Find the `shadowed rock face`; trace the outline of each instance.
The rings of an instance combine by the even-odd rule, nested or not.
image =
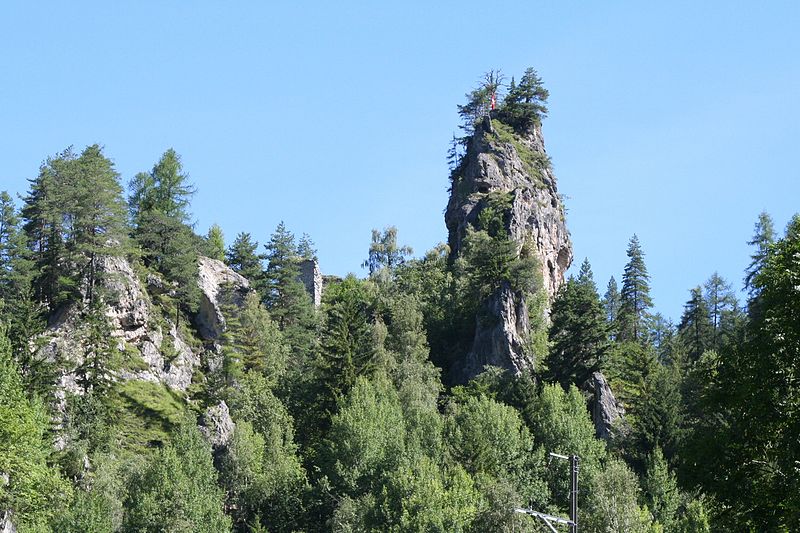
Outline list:
[[[299,279],[303,284],[306,290],[309,294],[315,308],[320,308],[323,290],[323,277],[319,268],[319,262],[315,259],[308,259],[300,262],[300,272]]]
[[[595,372],[592,377],[594,397],[593,419],[595,426],[597,437],[604,439],[610,439],[614,437],[619,429],[625,413],[624,409],[617,401],[608,383],[603,374],[599,372]]]
[[[564,276],[572,261],[572,246],[565,222],[564,209],[546,153],[540,126],[536,126],[523,135],[514,134],[508,126],[484,119],[469,142],[466,155],[454,181],[445,215],[452,259],[460,254],[468,226],[474,226],[482,209],[486,208],[488,196],[493,193],[510,194],[511,207],[506,227],[519,252],[525,244],[534,251],[541,268],[542,287],[551,303],[564,280]],[[484,365],[494,365],[519,373],[533,368],[533,358],[524,352],[524,342],[529,332],[526,296],[504,285],[483,303],[482,316],[477,317],[476,330],[472,348],[463,361],[457,363],[451,374],[455,382],[466,381],[480,373]]]

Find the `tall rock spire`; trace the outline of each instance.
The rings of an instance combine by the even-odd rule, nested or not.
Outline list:
[[[504,219],[509,237],[516,245],[518,255],[525,249],[533,253],[541,271],[541,289],[546,295],[548,308],[564,280],[564,276],[572,261],[572,246],[565,222],[565,211],[545,149],[540,124],[535,124],[522,135],[498,120],[485,117],[476,124],[474,133],[467,141],[466,153],[453,173],[451,192],[445,215],[452,260],[462,254],[464,241],[469,227],[476,227],[479,215],[488,205],[493,194],[501,193],[510,196],[510,208]],[[475,334],[471,350],[452,370],[452,381],[465,381],[481,372],[485,365],[498,366],[519,373],[533,368],[535,356],[527,346],[530,331],[528,311],[531,295],[516,290],[507,283],[502,285],[482,303],[477,317]]]

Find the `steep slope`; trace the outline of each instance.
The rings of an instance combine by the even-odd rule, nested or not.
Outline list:
[[[564,208],[545,149],[541,127],[537,124],[524,134],[518,134],[501,122],[484,117],[477,125],[458,168],[454,171],[451,193],[445,215],[452,260],[461,255],[468,228],[475,227],[480,213],[487,207],[493,194],[502,193],[511,197],[511,206],[505,220],[508,235],[516,245],[518,254],[526,247],[532,251],[538,261],[541,274],[541,288],[548,302],[552,301],[572,260],[572,246],[565,223]],[[503,284],[483,303],[476,319],[476,330],[470,351],[453,371],[454,381],[465,381],[481,372],[485,365],[498,366],[519,373],[534,366],[533,354],[527,353],[525,347],[530,329],[528,310],[533,295],[514,290],[509,284]]]

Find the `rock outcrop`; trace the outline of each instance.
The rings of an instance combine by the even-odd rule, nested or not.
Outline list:
[[[171,295],[175,288],[155,274],[148,274],[146,284],[142,283],[128,261],[121,257],[104,257],[101,262],[103,283],[109,296],[106,312],[109,322],[110,337],[114,340],[124,362],[117,375],[118,379],[160,382],[175,390],[185,391],[191,383],[194,372],[201,362],[200,348],[194,348],[183,338],[175,324],[152,304],[149,293]],[[84,362],[82,339],[83,319],[76,304],[61,311],[53,318],[38,350],[38,357],[56,364],[61,370],[56,396],[62,409],[67,393],[83,394],[75,372]],[[228,289],[233,304],[239,305],[249,289],[249,282],[220,261],[202,257],[199,263],[200,309],[195,319],[199,335],[205,340],[217,340],[224,329],[221,294]]]
[[[592,376],[592,383],[594,397],[593,418],[597,437],[603,439],[607,440],[615,437],[617,432],[620,428],[625,412],[624,408],[616,399],[608,383],[603,374],[599,372],[595,372]]]
[[[507,233],[517,246],[517,254],[525,247],[535,255],[541,268],[542,287],[551,303],[572,261],[572,246],[565,222],[564,208],[546,152],[540,126],[534,126],[526,134],[520,135],[504,124],[485,118],[477,124],[461,164],[454,174],[450,197],[445,214],[452,259],[461,253],[468,228],[476,225],[480,212],[487,206],[492,194],[506,194],[510,199],[510,206],[505,220]],[[454,381],[465,381],[481,372],[484,365],[494,365],[519,373],[534,366],[532,357],[524,351],[524,342],[529,332],[526,295],[505,285],[497,289],[482,306],[477,322],[472,349],[451,373]]]
[[[320,308],[323,290],[323,277],[320,271],[317,259],[308,259],[300,262],[300,280],[304,285],[311,298],[315,308]]]
[[[250,288],[249,281],[245,278],[231,269],[221,261],[205,257],[199,257],[199,283],[201,294],[199,310],[195,320],[198,332],[204,340],[218,340],[225,329],[225,321],[222,308],[223,304],[221,298],[224,292],[227,302],[236,305],[241,305]]]
[[[0,512],[0,533],[15,533],[18,531],[12,521],[11,511],[6,511],[4,512]]]
[[[228,445],[233,436],[235,425],[230,415],[228,406],[223,400],[219,404],[210,407],[206,409],[199,422],[199,429],[206,439],[216,451]]]

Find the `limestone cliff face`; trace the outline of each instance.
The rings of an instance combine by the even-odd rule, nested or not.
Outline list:
[[[157,275],[150,274],[143,283],[125,258],[117,257],[104,257],[101,264],[105,288],[110,296],[106,310],[110,333],[123,363],[115,379],[157,382],[179,391],[185,391],[191,383],[195,370],[201,363],[201,356],[205,348],[183,337],[176,326],[172,316],[167,317],[152,302],[151,298],[160,293],[170,295],[175,288]],[[83,332],[83,321],[77,306],[73,305],[61,311],[53,320],[47,331],[36,342],[39,357],[54,363],[61,370],[56,394],[62,410],[66,393],[83,394],[77,379],[77,369],[84,363]],[[248,281],[219,261],[201,257],[199,264],[200,309],[194,320],[198,336],[213,350],[215,341],[221,336],[225,326],[219,297],[223,287],[233,291],[233,303],[240,303],[249,286]]]
[[[542,286],[550,303],[563,282],[565,273],[572,261],[572,246],[565,222],[565,212],[546,153],[540,126],[536,126],[521,136],[502,123],[484,118],[469,141],[466,153],[455,175],[445,216],[452,258],[460,255],[468,227],[474,226],[491,193],[503,193],[511,196],[510,214],[507,218],[506,228],[519,253],[525,245],[536,254],[541,270]],[[504,284],[484,303],[482,313],[478,316],[472,348],[456,370],[455,380],[465,381],[481,372],[485,365],[499,366],[517,373],[533,367],[532,355],[525,353],[524,343],[529,331],[528,308],[525,295]]]

